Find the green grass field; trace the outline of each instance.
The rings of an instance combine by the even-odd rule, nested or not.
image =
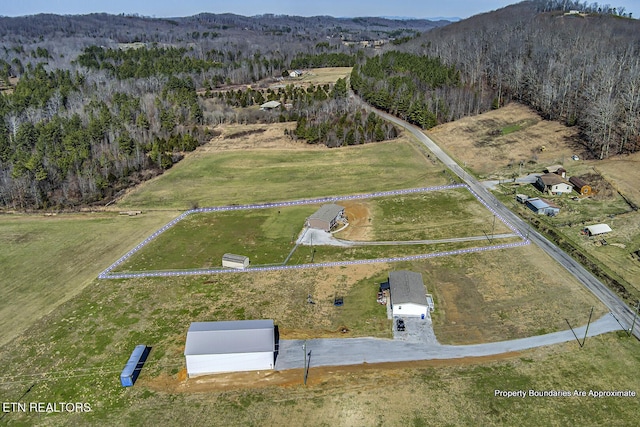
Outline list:
[[[129,280],[106,286],[99,281],[34,325],[22,339],[2,347],[0,360],[4,369],[0,389],[4,401],[15,401],[28,391],[22,402],[89,402],[91,413],[65,414],[7,413],[2,422],[19,425],[45,424],[50,425],[125,425],[191,424],[205,421],[224,426],[277,424],[289,422],[315,426],[340,425],[350,418],[357,425],[509,425],[538,426],[543,418],[545,424],[562,425],[569,420],[589,425],[625,425],[636,416],[637,398],[536,398],[518,399],[496,398],[494,390],[633,390],[639,393],[640,383],[632,373],[640,369],[640,344],[634,339],[615,333],[588,339],[583,349],[574,342],[509,355],[505,361],[416,362],[396,365],[322,369],[311,367],[308,386],[302,386],[302,378],[285,386],[248,384],[246,388],[237,385],[229,390],[215,390],[215,380],[208,391],[192,391],[175,380],[184,363],[182,354],[185,334],[191,321],[237,318],[270,318],[275,312],[290,313],[290,318],[277,322],[284,329],[297,325],[316,328],[318,310],[328,309],[324,325],[328,330],[347,324],[350,329],[380,336],[389,333],[390,325],[371,296],[374,282],[385,276],[383,268],[344,293],[346,305],[339,311],[320,298],[316,307],[307,305],[301,291],[291,292],[291,283],[312,282],[317,275],[300,274],[293,277],[280,274],[260,276],[235,275],[202,279],[185,278]],[[134,345],[144,343],[154,347],[135,388],[121,388],[118,376]],[[380,395],[394,395],[380,406]],[[264,384],[265,377],[253,374]],[[260,283],[272,286],[268,291]],[[278,374],[268,374],[277,381]],[[194,387],[198,382],[186,382]]]
[[[222,254],[235,253],[249,256],[252,266],[282,264],[295,246],[295,242],[306,220],[320,205],[290,207],[192,214],[174,226],[134,255],[114,271],[123,272],[209,268],[221,267]],[[373,215],[371,223],[375,240],[392,241],[438,239],[478,236],[511,232],[501,221],[494,219],[490,212],[480,204],[467,189],[457,189],[391,197],[370,199]],[[490,239],[478,241],[424,245],[386,246],[372,246],[347,248],[317,245],[312,249],[301,245],[293,254],[288,263],[295,264],[403,256],[430,253],[441,251],[490,245],[494,243]],[[518,238],[499,240],[504,243],[518,240]]]
[[[274,318],[285,340],[289,337],[358,336],[391,337],[391,325],[384,308],[375,302],[377,286],[393,268],[420,271],[437,304],[433,325],[443,343],[465,343],[527,336],[562,329],[565,317],[573,324],[583,324],[592,305],[600,315],[606,310],[580,283],[535,247],[385,265],[367,265],[279,272],[120,280],[95,280],[99,272],[187,207],[281,200],[442,184],[449,182],[441,167],[424,158],[405,141],[334,150],[217,152],[188,157],[174,168],[129,194],[123,205],[175,210],[150,211],[134,218],[107,213],[51,217],[9,216],[0,218],[1,324],[7,332],[0,348],[0,395],[5,402],[81,402],[91,404],[91,413],[2,413],[0,423],[19,425],[190,425],[253,426],[289,424],[320,426],[367,425],[632,425],[637,417],[637,398],[497,399],[494,389],[631,389],[639,393],[640,343],[619,333],[588,339],[583,349],[574,342],[508,355],[502,360],[409,363],[400,365],[311,368],[308,387],[302,386],[302,379],[274,386],[284,373],[251,374],[226,389],[180,378],[186,333],[191,321]],[[308,206],[290,210],[246,212],[242,215],[196,215],[175,230],[170,246],[160,239],[127,268],[154,268],[159,265],[204,267],[217,261],[215,252],[254,250],[259,260],[277,261],[290,245],[291,225],[306,217]],[[447,218],[444,227],[458,231],[466,215],[474,231],[490,225],[493,216],[464,194],[455,192],[443,198],[383,200],[371,210],[386,217],[387,236],[412,236],[435,215]],[[119,373],[137,343],[154,347],[136,386],[125,389],[119,385]],[[384,247],[365,248],[353,253],[318,247],[313,261],[334,260],[337,254],[355,259],[383,254]],[[312,254],[307,246],[296,252],[300,263]],[[345,306],[336,309],[331,302],[335,295],[344,296]],[[428,239],[443,230],[432,227],[424,234]],[[409,228],[401,223],[411,218],[420,218]],[[312,294],[316,304],[307,304],[307,294]],[[225,240],[225,250],[214,242]],[[271,244],[278,250],[263,252]]]
[[[441,169],[427,162],[409,142],[395,141],[329,150],[293,150],[221,151],[188,156],[166,173],[140,187],[120,202],[120,206],[143,208],[164,206],[171,208],[188,209],[194,206],[216,206],[238,203],[265,202],[361,193],[386,190],[445,184],[447,180]]]
[[[22,332],[38,318],[54,309],[57,305],[78,293],[111,263],[156,229],[176,216],[176,212],[151,212],[134,217],[122,216],[112,213],[72,214],[47,217],[31,215],[0,216],[0,274],[2,285],[0,289],[0,345]]]

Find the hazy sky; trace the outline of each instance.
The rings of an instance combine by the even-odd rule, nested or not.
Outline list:
[[[141,1],[129,0],[0,0],[0,15],[9,16],[17,16],[41,13],[72,14],[83,14],[96,12],[138,14],[146,16],[165,17],[189,16],[203,12],[216,13],[224,13],[228,12],[248,16],[267,13],[307,16],[328,15],[339,17],[372,16],[392,16],[422,18],[427,17],[456,17],[465,18],[476,14],[493,10],[518,2],[518,0],[320,0],[145,0]],[[636,17],[640,17],[640,0],[603,0],[597,2],[614,6],[624,6],[628,12],[632,12]]]

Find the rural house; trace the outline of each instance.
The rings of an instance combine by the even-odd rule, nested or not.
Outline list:
[[[546,168],[545,169],[545,173],[552,173],[561,176],[562,178],[566,178],[566,169],[561,165],[553,165]]]
[[[395,317],[419,317],[424,318],[428,315],[429,307],[426,295],[426,289],[423,282],[421,274],[409,271],[402,270],[389,273],[390,299],[392,314]]]
[[[577,192],[582,196],[589,196],[593,194],[593,190],[591,186],[588,185],[585,181],[580,178],[573,176],[569,178],[569,182],[573,185],[574,190]]]
[[[543,192],[556,195],[566,193],[571,193],[573,189],[572,185],[560,176],[554,173],[547,173],[538,177],[536,182],[536,186]]]
[[[225,372],[265,370],[273,369],[275,360],[275,330],[273,320],[244,320],[240,321],[198,322],[191,323],[187,335],[184,354],[186,359],[187,373],[189,377]]]
[[[307,226],[310,228],[319,229],[328,232],[333,228],[338,221],[344,217],[344,207],[334,204],[322,205],[314,214],[307,218]]]

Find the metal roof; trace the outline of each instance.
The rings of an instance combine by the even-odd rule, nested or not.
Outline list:
[[[525,202],[528,204],[534,207],[538,210],[545,209],[549,207],[550,207],[550,205],[541,199],[537,198],[530,198]]]
[[[225,261],[230,261],[232,262],[245,263],[243,262],[249,258],[245,256],[228,253],[227,253],[223,255],[222,260]]]
[[[612,230],[609,225],[605,224],[596,224],[589,226],[585,227],[588,231],[590,235],[596,235],[611,232]]]
[[[549,173],[554,173],[560,169],[564,169],[563,165],[557,164],[556,165],[552,165],[545,168],[545,170]]]
[[[427,305],[426,296],[426,290],[420,273],[402,270],[402,271],[389,272],[390,294],[392,304],[413,303],[423,305]]]
[[[134,349],[127,363],[123,369],[121,373],[121,377],[129,377],[133,375],[135,370],[138,369],[138,365],[141,360],[145,355],[147,349],[147,345],[137,345]]]
[[[193,322],[188,330],[184,355],[193,355],[266,352],[275,350],[274,320],[243,320],[241,321],[199,322]]]
[[[265,109],[269,109],[278,108],[281,104],[280,102],[276,101],[268,101],[260,106],[260,108]]]
[[[345,208],[341,206],[336,204],[325,204],[320,207],[316,212],[309,217],[309,219],[324,220],[322,221],[330,222],[336,218]]]
[[[573,184],[576,187],[580,188],[580,189],[587,185],[588,185],[584,180],[576,176],[573,176],[569,178],[569,182]]]

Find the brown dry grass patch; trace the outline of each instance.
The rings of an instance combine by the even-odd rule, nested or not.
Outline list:
[[[447,344],[466,344],[497,341],[553,332],[567,329],[566,318],[574,325],[586,324],[591,307],[595,307],[594,319],[608,312],[605,306],[561,266],[535,245],[501,251],[493,251],[477,254],[434,259],[414,264],[415,271],[422,271],[428,291],[434,294],[436,310],[433,315],[435,332],[439,342]]]
[[[215,128],[220,133],[209,141],[210,142],[198,148],[196,152],[201,154],[219,151],[236,150],[257,150],[266,149],[289,150],[328,150],[329,148],[322,144],[308,144],[303,141],[295,141],[285,135],[285,130],[290,131],[295,130],[295,123],[276,123],[272,124],[248,124],[244,125],[232,124],[224,124]]]
[[[534,111],[523,105],[512,103],[500,109],[438,126],[429,131],[428,135],[444,149],[481,176],[508,176],[514,171],[518,171],[520,162],[524,162],[523,171],[529,170],[538,171],[548,165],[568,161],[578,148],[576,128],[570,128],[556,122],[541,119]],[[518,126],[522,129],[504,134],[501,131],[512,126]],[[544,151],[540,150],[544,145]]]

